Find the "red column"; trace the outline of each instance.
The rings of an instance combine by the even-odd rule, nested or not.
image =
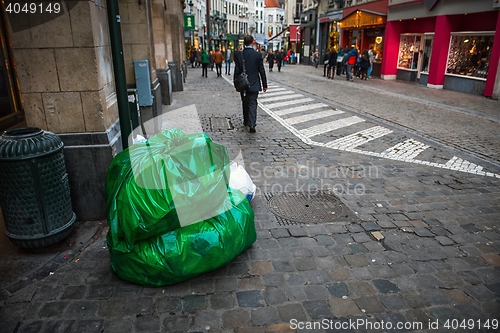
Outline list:
[[[432,88],[441,89],[443,88],[447,63],[450,42],[451,30],[451,25],[447,16],[442,15],[436,18],[435,32],[432,49],[429,70],[429,74],[427,86]]]
[[[499,37],[500,29],[500,11],[498,11],[497,23],[496,26],[494,39],[490,59],[489,69],[488,72],[487,79],[484,90],[484,96],[491,97],[493,93],[495,83],[497,79],[497,71],[499,64],[500,60],[500,35]]]
[[[381,78],[387,80],[396,79],[397,71],[397,66],[399,50],[400,39],[400,35],[402,32],[401,24],[396,21],[388,21],[386,25],[385,35],[382,64],[381,65]]]

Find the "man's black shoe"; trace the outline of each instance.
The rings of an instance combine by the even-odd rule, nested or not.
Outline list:
[[[255,127],[250,127],[249,132],[250,133],[256,133]]]

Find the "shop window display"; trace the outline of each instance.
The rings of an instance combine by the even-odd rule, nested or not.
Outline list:
[[[398,59],[398,68],[416,70],[418,64],[420,45],[422,36],[418,35],[401,35],[399,50]]]
[[[452,74],[483,78],[487,77],[494,35],[452,35],[450,48],[447,65],[447,74]]]
[[[381,62],[383,57],[383,38],[382,36],[378,36],[372,41],[370,41],[370,46],[373,46],[374,60],[374,62]]]

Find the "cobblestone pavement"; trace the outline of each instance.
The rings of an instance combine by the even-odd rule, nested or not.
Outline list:
[[[175,285],[156,288],[146,288],[123,281],[111,273],[104,229],[99,229],[94,241],[44,277],[29,278],[20,274],[19,280],[29,281],[18,291],[7,285],[0,293],[0,332],[389,332],[415,331],[458,332],[492,331],[500,318],[500,179],[490,176],[357,152],[332,148],[331,141],[365,151],[381,153],[403,141],[402,151],[413,153],[412,158],[446,164],[455,156],[498,174],[495,157],[488,158],[484,152],[499,149],[490,122],[497,123],[492,100],[444,91],[428,91],[429,100],[441,106],[422,102],[428,90],[408,84],[375,80],[361,82],[327,81],[314,67],[286,66],[281,73],[269,73],[274,92],[293,91],[313,100],[304,102],[311,108],[296,112],[294,117],[284,115],[292,106],[271,109],[270,104],[287,100],[268,100],[281,95],[261,94],[257,133],[251,135],[243,128],[239,96],[228,82],[209,70],[209,78],[202,78],[199,70],[189,70],[184,91],[174,93],[174,104],[166,108],[162,128],[185,126],[191,129],[202,128],[213,140],[227,146],[231,159],[243,156],[246,168],[259,188],[253,204],[258,237],[254,244],[231,263],[217,270]],[[280,201],[283,191],[318,198],[335,195],[335,218],[326,221],[304,213],[304,223],[287,212],[307,212],[308,207],[290,197]],[[278,121],[308,115],[312,118],[315,103],[329,105],[317,112],[328,112],[335,131],[324,131],[323,146],[305,142],[299,134],[312,127],[323,132],[321,119]],[[458,147],[445,131],[454,130],[460,142],[473,139],[465,133],[476,133],[478,154]],[[334,121],[351,117],[351,126],[336,126]],[[361,131],[362,146],[350,135]],[[417,155],[416,141],[428,146]],[[193,103],[200,122],[193,115]]]

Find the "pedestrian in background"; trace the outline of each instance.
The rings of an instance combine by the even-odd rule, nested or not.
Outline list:
[[[222,64],[224,60],[224,57],[222,53],[219,49],[220,48],[216,48],[214,55],[214,62],[216,69],[217,77],[222,77]]]
[[[285,55],[283,47],[282,49],[277,52],[276,56],[276,60],[278,71],[279,72],[281,71],[282,63],[284,66],[284,61]]]
[[[351,50],[347,53],[345,57],[346,59],[346,80],[354,81],[353,80],[353,68],[357,61],[358,56],[358,52],[355,45],[351,45]]]
[[[244,67],[249,79],[250,87],[244,92],[240,93],[243,111],[243,124],[249,127],[249,132],[254,133],[256,132],[255,128],[257,115],[257,99],[260,90],[267,91],[267,79],[263,63],[263,59],[261,54],[252,48],[252,44],[254,40],[251,35],[246,35],[244,38],[244,48],[242,51],[235,53],[235,67],[233,80],[237,78],[242,72]]]
[[[373,67],[373,63],[375,56],[373,50],[373,46],[370,46],[368,53],[369,57],[370,67],[368,69],[367,74],[367,78],[370,79],[371,79],[371,74]]]
[[[215,51],[211,50],[209,52],[209,62],[211,70],[212,72],[214,68],[214,52]]]
[[[203,76],[207,77],[208,68],[209,62],[210,64],[209,56],[206,50],[204,49],[201,54],[201,60],[200,60],[202,68],[202,78]]]
[[[197,52],[196,59],[197,59],[196,61],[197,67],[200,67],[202,63],[202,50],[200,47]]]
[[[229,75],[231,74],[230,67],[231,69],[231,64],[234,60],[233,55],[233,51],[228,47],[226,51],[226,68],[225,72],[228,76]]]
[[[346,47],[340,49],[338,53],[337,64],[337,75],[345,75],[346,59],[347,51],[348,53],[347,46],[344,46]]]
[[[269,64],[269,71],[271,72],[273,69],[275,58],[275,56],[272,50],[269,50],[267,57],[267,60]]]
[[[334,47],[333,49],[332,47],[331,51],[328,56],[328,78],[334,79],[335,73],[335,67],[336,69],[338,55]]]
[[[330,49],[326,49],[325,54],[323,58],[324,58],[323,65],[324,63],[324,70],[323,77],[327,76],[327,72],[329,65],[329,59]]]
[[[361,63],[361,52],[360,54],[358,50],[358,55],[356,59],[356,63],[354,65],[353,70],[354,76],[358,78],[360,77]]]
[[[319,52],[317,48],[313,54],[312,55],[312,59],[313,65],[316,69],[318,67],[319,57]]]
[[[265,48],[262,47],[260,52],[261,52],[262,59],[265,59],[267,55],[267,53],[265,49]]]
[[[192,48],[190,52],[190,61],[193,69],[195,67],[196,57],[196,49]]]
[[[360,58],[361,59],[360,66],[360,78],[366,80],[367,80],[368,74],[367,76],[367,72],[370,66],[370,60],[368,50],[365,49],[362,54]]]

